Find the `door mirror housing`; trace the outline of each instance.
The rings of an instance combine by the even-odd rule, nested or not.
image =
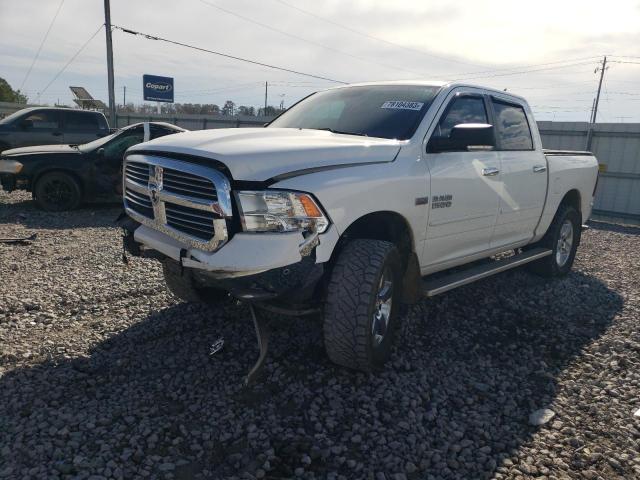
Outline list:
[[[452,128],[448,137],[442,137],[436,136],[432,137],[428,144],[427,151],[431,153],[458,151],[487,151],[495,149],[495,134],[493,125],[487,124],[479,124],[472,123],[456,125]]]
[[[20,126],[23,130],[27,130],[28,129],[33,128],[34,125],[32,120],[28,119],[27,119],[20,121]]]
[[[96,154],[100,157],[104,157],[105,153],[105,151],[104,147],[102,147],[97,149]]]

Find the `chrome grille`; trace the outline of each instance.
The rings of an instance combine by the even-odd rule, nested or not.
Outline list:
[[[206,240],[210,240],[214,234],[214,229],[213,222],[215,215],[211,212],[206,212],[188,207],[166,203],[165,208],[167,221],[167,225],[193,236]]]
[[[125,205],[136,212],[148,218],[153,219],[153,207],[152,202],[148,194],[142,194],[135,191],[129,188],[127,188],[125,192]]]
[[[198,176],[170,169],[165,169],[163,175],[163,186],[166,191],[197,198],[216,201],[217,199],[217,192],[211,181]]]
[[[149,165],[144,163],[136,162],[128,162],[125,168],[125,174],[126,178],[130,180],[143,185],[147,185],[149,178]]]
[[[198,165],[162,157],[130,154],[125,161],[124,176],[124,203],[127,214],[141,223],[164,233],[190,246],[210,251],[215,250],[225,243],[228,237],[226,219],[232,216],[229,181],[219,171]]]

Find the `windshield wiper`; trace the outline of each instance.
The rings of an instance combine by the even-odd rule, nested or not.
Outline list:
[[[338,130],[327,127],[323,127],[325,128],[316,128],[314,129],[319,130],[328,131],[335,134],[345,134],[350,135],[363,136],[368,137],[368,134],[367,134],[363,132],[351,132]]]

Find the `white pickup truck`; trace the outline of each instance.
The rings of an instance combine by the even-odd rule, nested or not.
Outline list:
[[[131,254],[160,258],[169,290],[187,301],[216,302],[229,295],[280,313],[322,313],[325,348],[334,363],[368,372],[382,366],[389,355],[401,303],[409,303],[526,263],[537,273],[550,277],[564,276],[571,269],[583,225],[590,215],[598,174],[597,160],[588,152],[543,151],[533,114],[524,98],[500,91],[457,83],[417,82],[382,82],[336,87],[304,98],[264,128],[210,130],[181,133],[134,146],[126,153],[123,184],[126,219],[125,247]],[[267,334],[254,314],[263,361]]]

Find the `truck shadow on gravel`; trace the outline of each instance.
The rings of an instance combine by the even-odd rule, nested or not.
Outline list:
[[[0,458],[13,478],[24,477],[31,467],[44,465],[47,477],[81,474],[113,475],[131,478],[137,474],[166,478],[228,478],[248,471],[252,478],[334,478],[333,473],[349,478],[404,478],[490,478],[537,430],[527,424],[529,412],[552,404],[565,367],[606,331],[623,304],[623,299],[596,278],[576,271],[563,280],[547,281],[516,270],[408,308],[391,363],[382,372],[370,376],[332,366],[323,351],[320,319],[310,318],[276,326],[263,383],[247,389],[242,386],[243,376],[258,355],[248,309],[240,304],[214,308],[179,303],[155,313],[94,346],[86,358],[65,359],[52,353],[49,360],[29,368],[17,368],[0,377]],[[225,349],[210,356],[209,346],[222,335],[225,339]]]

